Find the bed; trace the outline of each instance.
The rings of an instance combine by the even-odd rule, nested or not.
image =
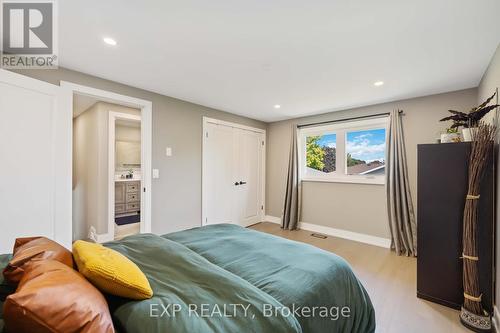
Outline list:
[[[12,285],[6,282],[2,274],[0,273],[0,332],[3,332],[4,325],[3,316],[3,304],[7,296],[15,292],[16,288]],[[12,257],[12,254],[0,254],[0,272],[5,268]]]
[[[117,329],[126,333],[147,332],[278,332],[330,333],[341,332],[366,333],[375,332],[375,313],[368,294],[345,261],[340,257],[312,246],[229,224],[221,224],[192,229],[160,236],[149,234],[134,235],[105,245],[122,253],[135,262],[146,275],[154,292],[152,300],[132,301],[115,298],[108,299]]]

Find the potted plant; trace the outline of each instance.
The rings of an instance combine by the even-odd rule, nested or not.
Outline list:
[[[464,141],[472,141],[471,131],[476,130],[479,122],[482,118],[492,110],[499,106],[498,104],[488,105],[491,101],[496,95],[496,92],[484,102],[480,105],[472,109],[468,112],[462,112],[454,110],[448,110],[452,115],[444,118],[439,121],[454,121],[450,129],[455,128],[463,127],[462,132]]]
[[[446,128],[446,133],[441,134],[441,143],[461,142],[461,137],[458,131],[458,127],[451,127],[447,129]]]

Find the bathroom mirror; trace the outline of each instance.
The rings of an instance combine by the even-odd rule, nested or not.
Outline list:
[[[141,168],[141,144],[138,142],[120,141],[116,141],[116,169],[122,169]]]

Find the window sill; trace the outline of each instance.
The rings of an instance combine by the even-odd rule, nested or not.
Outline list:
[[[379,185],[385,185],[385,177],[376,177],[370,178],[366,177],[362,177],[330,178],[322,178],[310,177],[306,177],[300,180],[306,182],[319,182],[342,183],[364,184]]]

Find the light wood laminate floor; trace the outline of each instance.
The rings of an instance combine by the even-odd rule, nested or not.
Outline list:
[[[116,225],[115,223],[115,235],[114,240],[119,240],[127,236],[139,233],[140,231],[140,223],[138,222],[139,223],[134,223],[122,225]]]
[[[470,332],[459,323],[458,311],[430,302],[416,298],[416,258],[398,257],[387,249],[329,236],[325,239],[321,239],[310,236],[312,232],[303,230],[293,231],[282,230],[278,224],[263,222],[250,227],[250,228],[293,240],[310,244],[339,255],[348,261],[356,274],[367,290],[374,306],[376,314],[377,332],[384,333],[445,333]]]

